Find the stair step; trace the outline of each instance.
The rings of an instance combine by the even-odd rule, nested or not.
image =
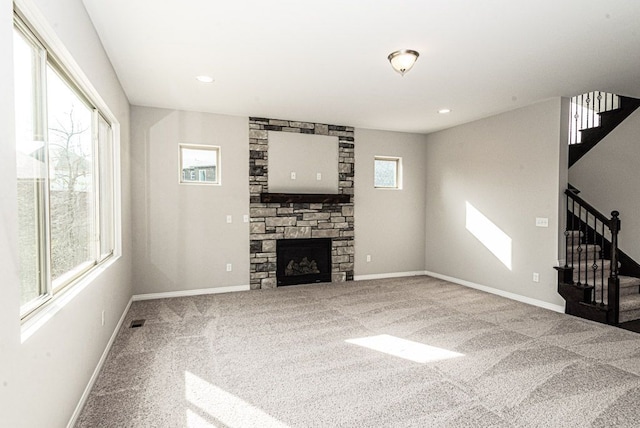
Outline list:
[[[624,296],[636,295],[640,294],[640,278],[624,276],[619,276],[620,286],[619,292],[621,297]],[[597,278],[596,283],[588,283],[595,287],[595,297],[598,302],[603,294],[605,305],[608,301],[608,277],[605,277],[604,282],[604,289],[603,287],[601,278]]]
[[[594,245],[580,244],[580,247],[574,246],[567,254],[567,260],[570,262],[578,263],[579,261],[584,262],[585,258],[588,260],[601,259],[601,247],[598,245]]]
[[[584,276],[586,267],[590,275],[593,275],[593,267],[594,261],[597,266],[597,273],[599,276],[602,269],[606,272],[610,271],[611,265],[611,260],[606,259],[602,259],[592,260],[587,259],[587,264],[583,258],[579,264],[576,259],[572,265],[570,258],[567,262],[567,265],[574,268],[574,277],[577,277],[578,273],[580,273],[580,276]]]
[[[637,319],[640,319],[640,293],[635,295],[621,296],[620,300],[619,313],[619,322],[621,323]]]
[[[584,234],[582,231],[574,230],[568,230],[565,232],[566,236],[567,243],[572,245],[575,244],[581,243],[583,238]]]

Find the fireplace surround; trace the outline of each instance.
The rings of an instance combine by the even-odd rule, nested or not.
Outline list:
[[[249,160],[250,214],[250,285],[252,290],[278,287],[277,270],[278,259],[277,252],[277,240],[327,238],[331,240],[331,268],[330,281],[336,282],[353,280],[354,259],[354,129],[350,127],[313,123],[251,117],[249,121],[249,137],[250,141]],[[286,132],[335,136],[338,140],[338,162],[339,184],[337,195],[300,194],[269,194],[268,181],[269,164],[268,160],[269,132]]]

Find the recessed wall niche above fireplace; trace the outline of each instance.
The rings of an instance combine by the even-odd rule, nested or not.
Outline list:
[[[252,117],[249,121],[250,155],[249,159],[250,201],[250,284],[252,289],[273,288],[279,285],[277,273],[279,261],[277,250],[279,241],[306,239],[310,240],[328,239],[330,243],[330,274],[320,280],[336,282],[353,280],[354,256],[354,131],[352,127]],[[298,134],[300,138],[292,140],[304,144],[309,134],[338,137],[338,156],[337,160],[338,189],[336,194],[299,193],[291,194],[279,194],[269,193],[269,137],[281,132]],[[311,259],[297,260],[291,269],[311,269]],[[286,144],[291,144],[291,138]]]

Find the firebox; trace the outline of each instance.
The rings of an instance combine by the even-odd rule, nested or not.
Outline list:
[[[294,239],[278,240],[276,244],[277,265],[276,270],[277,285],[281,286],[312,283],[319,282],[331,282],[332,278],[331,254],[332,246],[332,240],[329,238],[317,238],[313,239]]]

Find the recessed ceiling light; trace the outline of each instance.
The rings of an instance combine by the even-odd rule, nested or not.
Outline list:
[[[443,114],[447,114],[451,112],[451,110],[447,108],[443,108],[443,109],[438,110],[438,113]]]
[[[201,75],[196,77],[197,80],[203,83],[211,83],[215,80],[211,77],[206,75]]]

